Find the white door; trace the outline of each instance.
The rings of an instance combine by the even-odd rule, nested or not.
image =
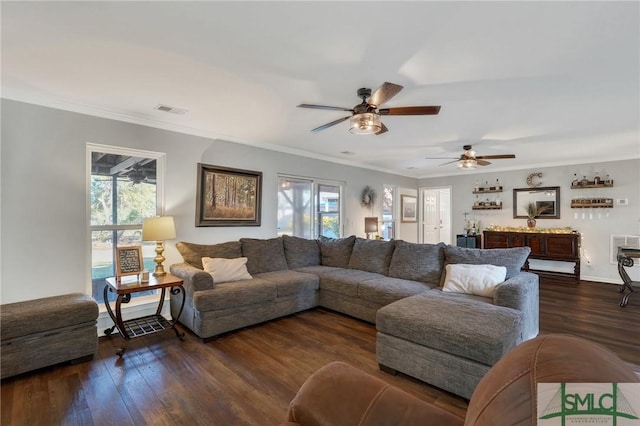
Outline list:
[[[434,244],[440,242],[440,218],[438,202],[438,194],[437,190],[426,190],[422,192],[423,204],[422,202],[423,210],[423,221],[422,225],[423,231],[423,242]]]
[[[440,242],[451,244],[451,187],[441,188],[421,188],[420,194],[422,199],[421,208],[421,233],[420,238],[421,242],[433,244]]]

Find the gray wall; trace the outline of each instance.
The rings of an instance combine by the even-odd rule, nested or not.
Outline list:
[[[346,214],[345,233],[364,237],[364,217],[371,215],[371,210],[360,206],[361,190],[368,184],[381,195],[384,183],[415,190],[417,183],[415,179],[266,150],[244,145],[193,136],[2,99],[1,190],[1,303],[7,303],[72,292],[85,292],[90,278],[90,250],[87,226],[87,179],[86,142],[147,150],[166,153],[165,214],[175,216],[178,240],[206,243],[222,242],[243,237],[266,238],[276,236],[277,173],[346,181],[345,210]],[[195,228],[195,193],[198,162],[217,165],[263,171],[262,227]],[[174,246],[175,241],[167,243],[165,265],[182,261]],[[406,239],[416,241],[415,225],[413,230],[401,233]],[[381,216],[381,204],[378,196],[373,214]]]
[[[543,176],[535,180],[545,186],[559,186],[561,195],[561,219],[538,219],[537,226],[542,228],[563,227],[570,227],[582,233],[582,278],[588,280],[621,283],[615,264],[611,264],[609,256],[611,235],[640,235],[640,158],[632,160],[595,163],[556,167],[537,167],[533,169],[503,172],[468,173],[460,171],[457,175],[434,178],[426,178],[419,181],[419,187],[452,186],[453,219],[453,234],[462,233],[464,226],[464,212],[469,212],[468,218],[480,220],[482,228],[492,225],[517,226],[526,226],[526,219],[513,219],[513,188],[527,188],[526,179],[532,173],[542,172]],[[476,180],[495,182],[498,177],[505,190],[500,194],[503,205],[503,210],[472,211],[472,206],[476,196],[472,193]],[[570,209],[570,199],[602,196],[616,199],[625,198],[629,200],[629,205],[616,205],[611,209]],[[613,188],[590,189],[571,189],[570,184],[576,172],[580,178],[584,175],[592,178],[597,170],[603,178],[608,172],[614,180]],[[550,267],[562,271],[573,270],[565,263],[545,263],[545,267]],[[640,268],[634,267],[631,274],[637,278],[640,274]],[[593,212],[593,218],[589,219],[589,212]],[[582,219],[582,212],[588,217]],[[496,194],[489,194],[490,198]]]

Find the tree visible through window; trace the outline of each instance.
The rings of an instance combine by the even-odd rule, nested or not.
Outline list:
[[[139,154],[130,150],[106,149],[102,151],[90,148],[91,163],[90,182],[90,202],[91,266],[92,296],[99,302],[103,302],[103,290],[106,278],[115,275],[114,255],[116,247],[138,245],[143,246],[144,267],[152,271],[154,267],[153,259],[155,255],[152,244],[142,244],[141,238],[143,218],[154,217],[159,213],[158,198],[158,158],[145,152]],[[135,293],[136,297],[143,293]]]

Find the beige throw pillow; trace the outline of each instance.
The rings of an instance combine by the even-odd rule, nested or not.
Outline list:
[[[455,264],[450,264],[445,267],[446,275],[442,291],[477,295],[487,297],[493,297],[497,285],[505,281],[507,268],[503,266],[487,265]]]
[[[214,283],[220,283],[251,279],[253,277],[248,273],[246,265],[247,261],[247,257],[242,257],[231,259],[202,257],[202,263],[205,271],[212,275]]]

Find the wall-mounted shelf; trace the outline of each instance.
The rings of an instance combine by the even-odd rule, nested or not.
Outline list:
[[[502,187],[498,187],[498,189],[490,189],[492,188],[487,189],[483,189],[475,190],[471,193],[476,194],[494,193],[503,192],[503,188]]]
[[[488,206],[474,206],[473,205],[472,210],[498,210],[502,209],[502,205],[490,205]]]
[[[577,189],[598,188],[602,188],[613,187],[613,180],[609,183],[599,183],[597,184],[593,181],[588,181],[588,183],[586,184],[571,185],[571,189]]]
[[[613,199],[607,198],[593,198],[589,199],[571,199],[571,208],[613,208]]]

